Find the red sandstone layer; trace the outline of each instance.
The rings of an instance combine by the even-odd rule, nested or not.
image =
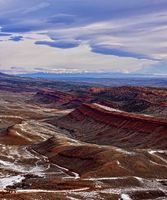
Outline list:
[[[119,128],[128,129],[136,131],[149,133],[154,132],[158,132],[163,134],[167,134],[167,120],[150,116],[135,114],[125,112],[113,111],[108,111],[97,106],[93,104],[85,104],[80,107],[71,113],[70,113],[69,117],[75,118],[76,120],[81,121],[88,117],[98,122],[106,124],[110,126],[116,127]]]

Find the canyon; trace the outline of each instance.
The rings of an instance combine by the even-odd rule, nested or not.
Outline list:
[[[79,199],[120,200],[154,200],[152,199],[162,200],[167,199],[167,89],[163,88],[134,86],[108,87],[78,83],[77,85],[71,82],[39,79],[24,78],[0,74],[0,106],[1,110],[0,117],[0,199],[20,199],[31,200],[35,199],[48,200],[56,199],[67,200]]]

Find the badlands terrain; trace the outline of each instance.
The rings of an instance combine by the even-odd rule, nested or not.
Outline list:
[[[39,79],[24,78],[0,74],[0,199],[7,200],[91,200],[163,200],[167,199],[167,89],[163,88],[135,86],[108,87],[70,82]]]

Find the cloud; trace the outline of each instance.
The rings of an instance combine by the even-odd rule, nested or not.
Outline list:
[[[144,68],[143,66],[143,68],[136,71],[136,73],[145,74],[152,74],[159,75],[157,74],[162,75],[167,75],[167,62],[161,62],[159,63],[158,63],[155,65]]]
[[[56,15],[49,17],[51,18],[48,18],[47,22],[51,24],[68,24],[66,25],[71,24],[75,22],[75,17],[76,16],[67,14],[61,13]]]
[[[89,44],[93,52],[100,53],[108,55],[115,55],[123,57],[132,57],[136,58],[141,59],[162,60],[167,58],[166,48],[164,48],[166,44],[164,43],[167,32],[167,27],[166,23],[167,19],[167,15],[165,11],[156,13],[147,14],[135,17],[131,20],[127,19],[112,20],[108,21],[95,23],[84,26],[71,28],[67,29],[55,30],[49,32],[48,34],[52,39],[56,38],[63,39],[63,38],[67,39],[80,40]]]
[[[43,71],[48,72],[61,71],[66,69],[66,72],[70,72],[74,69],[79,71],[77,72],[88,71],[95,71],[102,72],[106,71],[123,72],[132,72],[140,69],[147,66],[154,65],[154,62],[149,60],[140,60],[132,58],[122,58],[115,56],[110,56],[99,54],[94,53],[90,51],[90,47],[86,44],[78,46],[79,47],[69,49],[51,48],[47,46],[36,45],[30,40],[23,40],[22,42],[18,42],[16,46],[14,41],[2,42],[0,44],[0,69],[2,70],[6,69],[16,73],[27,73],[35,71],[36,68],[43,68]],[[16,67],[11,70],[11,66]],[[10,59],[8,58],[10,54]]]
[[[28,8],[21,13],[23,14],[27,14],[38,11],[39,10],[46,8],[50,6],[50,3],[48,2],[43,2],[39,3],[39,4],[32,7]]]
[[[5,33],[0,33],[0,37],[3,36],[3,37],[6,36],[11,36],[13,34]]]
[[[44,69],[54,66],[55,69],[59,69],[59,65],[62,64],[58,59],[64,59],[64,54],[69,58],[63,61],[63,69],[75,65],[74,69],[85,70],[95,70],[95,65],[97,70],[118,70],[131,72],[152,66],[157,66],[167,62],[166,40],[167,30],[167,0],[142,0],[138,1],[130,0],[77,0],[31,0],[27,1],[17,0],[0,0],[0,36],[1,38],[0,49],[6,50],[5,57],[1,57],[0,64],[6,66],[17,65],[20,67],[21,62],[27,71],[29,70],[27,64],[29,61],[27,57],[39,66],[40,61]],[[28,52],[35,52],[36,56],[42,57],[50,51],[49,59],[44,61],[45,65],[31,53],[32,59],[29,57]],[[18,60],[18,55],[20,55],[20,49],[24,49],[27,54],[23,54],[20,63]],[[11,57],[11,50],[13,54],[13,59],[6,62],[7,56]],[[31,63],[32,69],[35,69],[35,64]],[[23,40],[24,37],[24,41],[15,43],[15,41]],[[54,58],[58,53],[59,57]],[[51,64],[50,60],[54,61]],[[39,51],[37,54],[37,48]],[[72,54],[72,57],[68,56]]]
[[[71,41],[66,40],[62,41],[36,41],[35,44],[38,45],[46,45],[52,47],[59,48],[63,49],[74,48],[78,46],[79,46],[80,43],[79,42],[74,40],[75,41]]]
[[[23,36],[13,36],[8,40],[15,41],[15,42],[22,41],[23,40]]]
[[[126,51],[119,49],[109,48],[111,47],[100,46],[96,45],[98,46],[93,45],[95,46],[91,46],[92,50],[92,52],[93,52],[106,55],[113,55],[121,57],[133,57],[139,59],[151,59],[145,55],[141,54],[139,54],[131,52]]]

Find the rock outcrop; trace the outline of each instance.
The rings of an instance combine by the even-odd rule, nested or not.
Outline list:
[[[77,94],[76,95],[74,94],[62,92],[55,90],[54,91],[50,90],[40,90],[35,96],[35,101],[39,103],[50,104],[51,104],[60,108],[74,108],[81,105],[81,104],[85,102],[89,102],[93,99],[89,96],[81,95],[83,96],[81,96]]]
[[[97,104],[84,104],[72,112],[68,115],[52,123],[66,129],[71,130],[72,135],[84,141],[100,144],[111,145],[115,145],[121,147],[123,147],[152,148],[150,147],[167,149],[166,138],[167,140],[167,120],[151,116],[144,115],[124,112],[119,110],[117,110],[104,106]]]

